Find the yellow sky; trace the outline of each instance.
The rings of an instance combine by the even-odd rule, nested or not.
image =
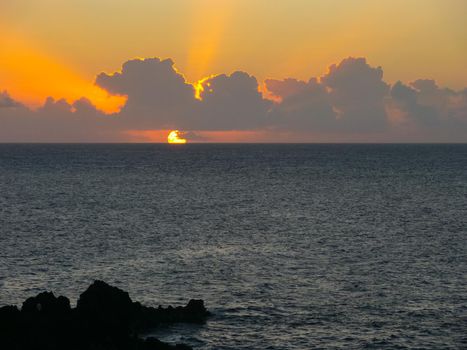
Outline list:
[[[72,100],[82,93],[103,109],[111,111],[123,101],[107,96],[105,92],[92,86],[95,75],[100,72],[118,70],[123,62],[134,57],[171,57],[188,80],[194,82],[208,75],[243,70],[254,75],[259,79],[293,77],[304,79],[323,74],[328,66],[348,56],[366,56],[372,65],[382,65],[388,82],[399,80],[408,81],[419,78],[434,78],[443,86],[462,88],[467,86],[467,32],[464,17],[467,12],[467,1],[462,0],[268,0],[69,0],[1,0],[0,5],[0,90],[8,90],[15,97],[35,105],[47,96],[62,97]]]

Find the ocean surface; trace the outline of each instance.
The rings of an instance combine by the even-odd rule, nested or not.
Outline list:
[[[467,349],[467,145],[149,145],[4,145],[0,147],[0,305],[21,303],[25,298],[47,289],[70,297],[74,305],[78,296],[95,279],[102,279],[129,292],[132,299],[151,305],[183,305],[191,298],[202,298],[214,314],[204,326],[180,325],[159,329],[151,333],[165,341],[189,343],[196,349]]]

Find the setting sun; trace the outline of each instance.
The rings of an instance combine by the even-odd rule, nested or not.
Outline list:
[[[180,131],[178,130],[174,130],[170,132],[167,138],[169,144],[184,144],[188,141],[180,136]]]

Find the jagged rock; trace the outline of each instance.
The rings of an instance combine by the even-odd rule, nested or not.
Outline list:
[[[164,343],[157,339],[152,337],[149,337],[143,342],[141,350],[189,350],[193,348],[183,344],[177,344],[174,346]]]
[[[113,287],[102,281],[95,281],[86,291],[81,294],[78,300],[76,310],[76,315],[82,325],[82,331],[98,336],[102,334],[111,335],[119,338],[123,336],[128,336],[131,330],[130,326],[131,322],[133,303],[128,293],[116,287]]]
[[[0,307],[0,323],[3,327],[5,321],[5,323],[15,319],[19,319],[20,315],[20,310],[16,307],[18,306],[2,306],[4,307]]]
[[[43,292],[34,297],[29,298],[23,303],[21,313],[38,314],[57,317],[58,316],[63,316],[69,314],[71,311],[70,303],[69,299],[63,296],[55,297],[54,293],[48,292]]]
[[[52,292],[43,292],[35,297],[29,298],[24,302],[21,311],[15,306],[0,307],[0,349],[24,350],[35,349],[60,350],[64,349],[75,350],[190,350],[189,346],[181,344],[171,345],[162,342],[154,338],[142,339],[137,336],[139,330],[156,326],[162,323],[177,322],[202,323],[209,314],[202,300],[190,300],[186,306],[182,307],[153,308],[144,306],[139,303],[132,301],[127,292],[109,285],[102,281],[95,281],[87,290],[80,295],[76,308],[72,309],[69,300],[64,296],[56,297]]]
[[[157,326],[162,323],[172,323],[176,322],[185,323],[203,323],[211,313],[205,308],[203,300],[196,300],[192,299],[186,306],[173,308],[171,305],[166,308],[160,306],[157,308],[143,306],[139,303],[134,303],[134,324],[137,329],[145,329]]]

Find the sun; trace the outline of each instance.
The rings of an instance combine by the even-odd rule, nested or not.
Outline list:
[[[168,135],[167,139],[169,144],[183,144],[187,143],[187,140],[181,137],[180,132],[179,130],[172,130]]]

